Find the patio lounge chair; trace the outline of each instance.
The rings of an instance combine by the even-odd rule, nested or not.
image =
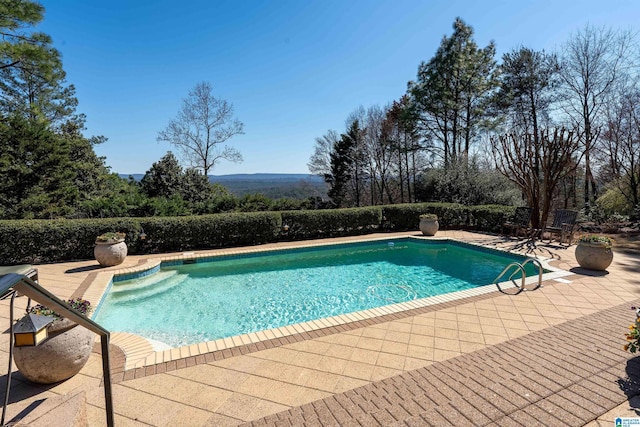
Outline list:
[[[528,228],[532,213],[532,208],[528,207],[517,207],[515,212],[511,220],[506,222],[502,224],[502,234],[507,234],[504,229],[508,229],[517,237],[522,230],[526,230]]]
[[[572,210],[558,209],[555,213],[552,225],[545,227],[544,232],[548,232],[550,242],[553,235],[560,235],[559,242],[562,244],[568,237],[568,244],[571,245],[572,240],[577,218],[578,211]]]

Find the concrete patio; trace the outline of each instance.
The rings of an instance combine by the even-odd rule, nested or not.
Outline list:
[[[494,425],[498,426],[567,425],[611,426],[616,416],[640,417],[633,407],[640,392],[640,358],[623,351],[624,335],[636,316],[629,306],[640,305],[640,258],[617,253],[607,274],[578,269],[574,256],[574,248],[538,242],[535,246],[499,236],[450,230],[437,235],[552,258],[551,265],[574,273],[559,280],[547,280],[542,288],[512,296],[494,292],[397,312],[380,312],[372,318],[347,318],[338,324],[324,323],[315,328],[285,328],[287,333],[256,334],[160,352],[138,337],[122,333],[112,334],[112,372],[116,425],[123,426],[339,425],[343,426]],[[85,392],[89,425],[105,425],[101,358],[95,352],[81,373],[64,382],[49,386],[35,386],[14,371],[7,420],[15,421],[31,413],[45,399],[73,392]],[[183,254],[129,257],[122,266],[109,269],[98,268],[95,261],[39,265],[40,283],[59,297],[83,296],[93,301],[113,272],[135,271],[164,258]],[[5,332],[0,338],[0,366],[8,366],[8,301],[0,301],[0,312]],[[416,233],[401,233],[334,239],[340,241],[397,236]],[[17,314],[21,313],[26,303],[25,298],[16,298]],[[292,246],[290,242],[263,247]],[[225,252],[208,251],[197,255]]]

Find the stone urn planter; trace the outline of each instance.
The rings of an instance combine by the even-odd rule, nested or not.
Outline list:
[[[611,249],[611,241],[608,237],[595,235],[582,237],[579,241],[575,251],[576,260],[580,266],[586,269],[601,271],[606,270],[613,260],[613,253]]]
[[[430,236],[434,236],[437,232],[439,228],[438,219],[435,214],[424,214],[420,216],[420,222],[419,227],[423,235]]]
[[[94,250],[94,256],[101,266],[107,267],[121,264],[126,259],[128,247],[124,241],[125,233],[106,233],[96,238]]]
[[[37,346],[14,347],[14,360],[19,371],[30,381],[41,384],[50,384],[65,380],[75,375],[84,367],[90,356],[95,339],[94,333],[68,319],[55,320],[49,327],[49,337]]]

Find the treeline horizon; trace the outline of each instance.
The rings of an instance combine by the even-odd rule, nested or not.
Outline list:
[[[637,60],[637,43],[628,32],[588,27],[575,34],[559,52],[545,53],[522,47],[504,55],[498,65],[493,42],[481,49],[473,39],[473,29],[459,18],[454,23],[452,36],[445,36],[432,59],[419,64],[416,79],[408,83],[407,92],[386,106],[359,107],[346,118],[344,132],[330,130],[318,139],[308,165],[311,173],[322,177],[328,186],[328,199],[316,188],[308,188],[311,194],[278,199],[259,194],[233,195],[220,184],[211,184],[206,174],[218,159],[241,161],[241,153],[225,146],[212,158],[189,159],[198,166],[184,168],[171,151],[154,163],[139,182],[119,177],[93,149],[107,139],[103,136],[85,137],[85,116],[78,112],[74,86],[67,81],[60,54],[48,35],[31,30],[44,18],[44,7],[32,1],[23,1],[20,8],[9,10],[1,28],[6,37],[0,42],[0,177],[4,185],[0,197],[0,219],[57,218],[86,218],[132,216],[177,215],[257,210],[315,209],[428,201],[539,206],[542,221],[551,206],[558,205],[630,214],[638,204],[640,181],[639,161],[640,92],[637,73],[628,60]],[[204,146],[212,148],[243,131],[243,124],[234,118],[232,105],[213,96],[207,81],[196,84],[178,115],[157,137],[181,147],[180,121],[189,117],[189,104],[203,108],[215,104],[228,120]],[[588,77],[577,66],[583,58],[594,64]],[[555,158],[552,153],[574,147],[577,152]]]
[[[443,36],[440,46],[431,58],[418,64],[416,77],[407,83],[407,92],[385,105],[360,106],[346,117],[344,131],[329,130],[318,138],[308,164],[311,172],[323,177],[330,187],[328,193],[333,206],[342,207],[435,200],[467,204],[502,203],[525,204],[534,208],[533,226],[546,222],[551,210],[558,207],[582,209],[591,216],[619,214],[640,216],[640,51],[634,32],[586,26],[576,32],[554,52],[544,52],[520,45],[497,59],[494,41],[482,48],[473,40],[473,28],[458,17],[453,24],[453,34]]]

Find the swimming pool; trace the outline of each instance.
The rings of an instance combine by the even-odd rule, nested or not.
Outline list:
[[[400,239],[276,251],[164,263],[159,272],[135,280],[115,281],[94,316],[96,321],[111,331],[129,332],[176,347],[298,323],[472,288],[488,284],[511,262],[522,261],[525,257],[496,251],[480,249],[454,241],[440,241],[404,238]],[[527,275],[536,273],[531,267]]]

